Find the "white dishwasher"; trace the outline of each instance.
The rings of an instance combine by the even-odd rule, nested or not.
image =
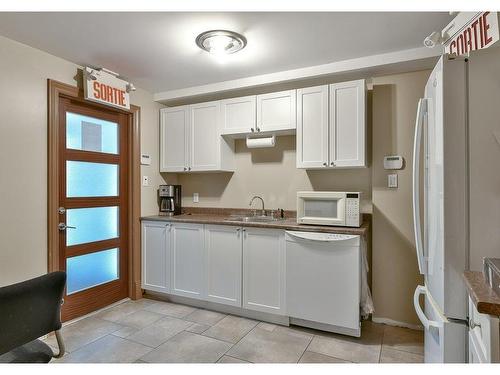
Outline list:
[[[359,337],[361,333],[360,326],[361,269],[361,249],[360,236],[354,235],[290,231],[286,231],[286,302],[290,322],[311,327]]]

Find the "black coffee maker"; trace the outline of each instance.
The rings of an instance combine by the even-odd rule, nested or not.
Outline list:
[[[181,214],[181,185],[160,185],[158,191],[158,201],[160,214],[169,216]]]

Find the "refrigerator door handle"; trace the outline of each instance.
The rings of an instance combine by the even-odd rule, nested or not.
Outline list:
[[[418,103],[415,129],[413,153],[413,199],[413,216],[415,239],[417,257],[419,270],[421,274],[425,275],[427,272],[427,265],[425,259],[422,238],[422,233],[420,211],[420,151],[421,147],[422,131],[424,120],[424,115],[427,109],[427,99],[421,98]]]
[[[420,295],[427,295],[427,288],[424,286],[418,285],[416,289],[415,288],[414,299],[414,307],[418,317],[421,322],[426,330],[429,330],[430,327],[434,327],[438,328],[442,325],[439,322],[430,320],[427,317],[421,307],[419,299]]]

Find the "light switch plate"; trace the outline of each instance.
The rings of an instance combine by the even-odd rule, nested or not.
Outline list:
[[[199,203],[199,193],[193,193],[193,203]]]
[[[147,176],[143,176],[142,179],[142,186],[149,186],[150,184],[149,177]]]
[[[396,174],[389,174],[388,177],[388,187],[391,188],[397,188],[398,186],[398,175]]]

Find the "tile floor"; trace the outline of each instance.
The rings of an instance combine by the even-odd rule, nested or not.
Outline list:
[[[64,326],[62,332],[68,353],[63,357],[52,362],[103,362],[189,363],[193,362],[210,363],[336,363],[355,362],[362,363],[393,362],[408,363],[423,362],[423,337],[422,332],[363,321],[362,338],[355,338],[294,326],[286,327],[172,303],[145,299],[137,301],[127,301],[98,313]],[[51,336],[45,340],[51,346],[56,346],[55,337]]]

